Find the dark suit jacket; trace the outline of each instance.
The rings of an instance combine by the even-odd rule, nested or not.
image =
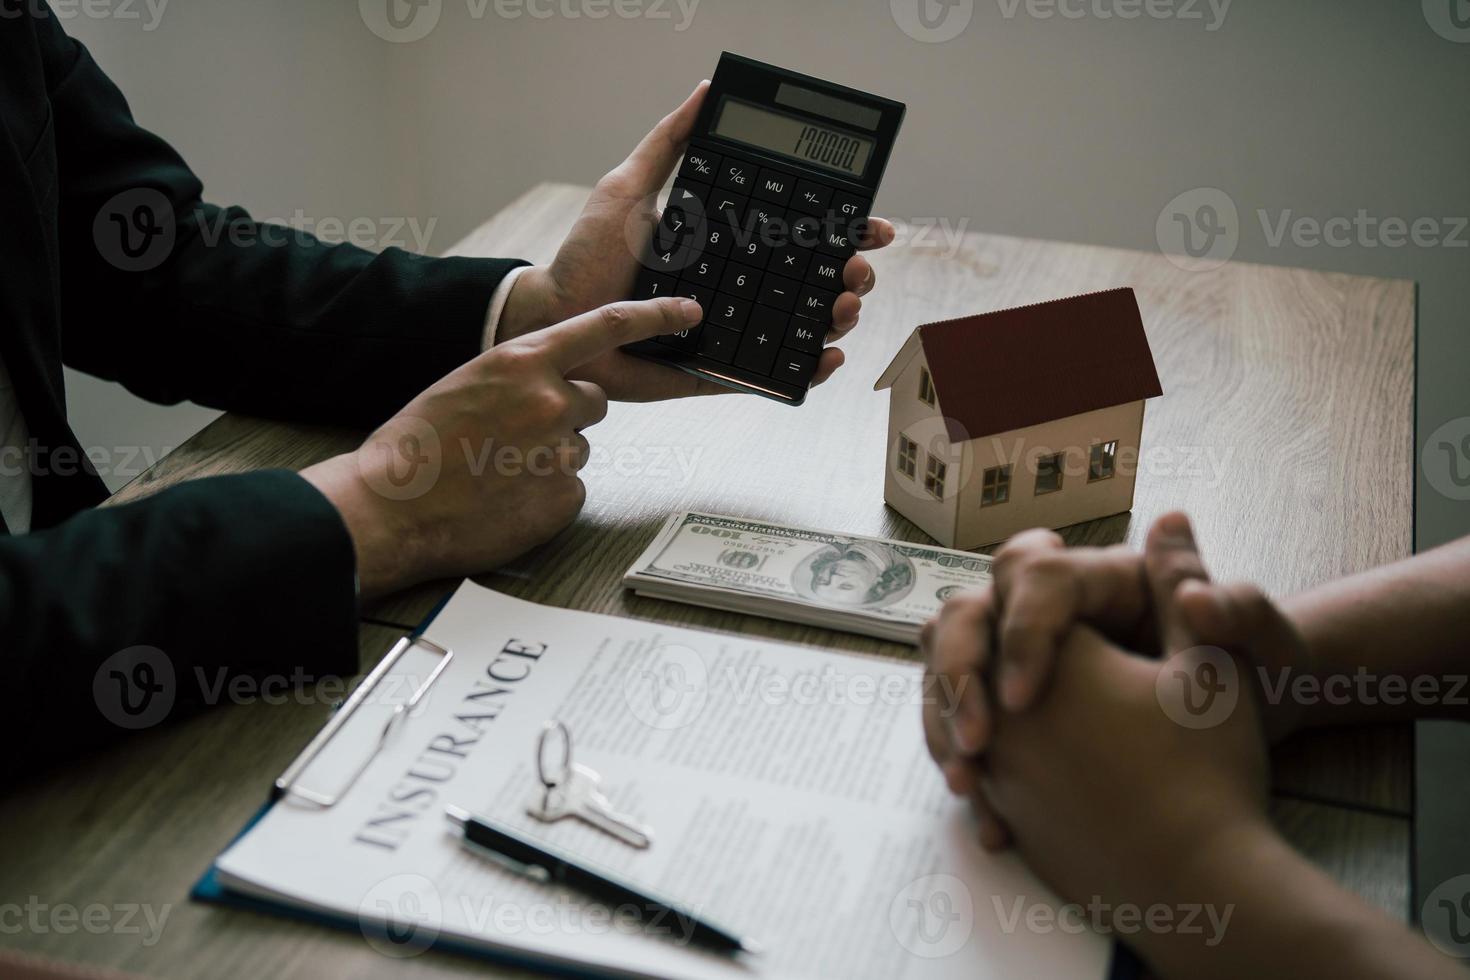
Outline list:
[[[198,480],[128,506],[95,510],[107,493],[67,423],[62,364],[111,380],[154,402],[185,400],[260,415],[370,427],[384,420],[430,382],[477,354],[488,301],[514,261],[425,258],[393,249],[380,254],[306,240],[259,237],[245,212],[202,203],[200,182],[166,142],[136,125],[121,94],[86,52],[36,0],[0,0],[0,356],[10,370],[32,439],[27,462],[34,476],[33,532],[0,536],[0,655],[6,686],[0,713],[0,769],[27,768],[59,752],[110,740],[160,713],[144,704],[153,690],[180,710],[199,700],[201,670],[213,686],[218,666],[256,674],[351,673],[356,670],[354,556],[351,542],[333,506],[294,473],[274,472]]]

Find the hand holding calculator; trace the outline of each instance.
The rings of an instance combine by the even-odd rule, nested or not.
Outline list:
[[[720,60],[662,216],[653,231],[634,287],[634,300],[681,294],[697,300],[706,313],[699,327],[627,346],[630,352],[667,363],[722,384],[795,405],[801,404],[811,383],[832,317],[832,305],[843,290],[843,267],[855,250],[905,110],[902,104],[726,53]]]

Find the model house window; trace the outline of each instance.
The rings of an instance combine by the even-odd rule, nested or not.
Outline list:
[[[1009,498],[1011,475],[1011,465],[1006,465],[986,469],[983,474],[980,506],[985,507],[1007,502]]]
[[[925,482],[925,489],[938,498],[943,499],[947,469],[947,464],[930,453],[927,458]]]
[[[1062,488],[1063,471],[1065,459],[1064,452],[1051,455],[1038,457],[1036,473],[1035,494],[1041,495],[1058,491]]]
[[[930,373],[926,367],[921,366],[919,378],[919,396],[920,400],[932,407],[936,404],[936,396]]]
[[[1108,479],[1114,476],[1117,444],[1115,440],[1097,444],[1092,446],[1090,452],[1088,483]]]
[[[900,434],[898,439],[897,460],[897,468],[899,472],[910,478],[914,478],[916,473],[917,444],[904,435]]]

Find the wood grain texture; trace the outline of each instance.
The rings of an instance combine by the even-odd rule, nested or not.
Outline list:
[[[1303,855],[1321,867],[1347,889],[1398,919],[1407,921],[1411,918],[1409,878],[1402,872],[1410,860],[1412,826],[1408,819],[1341,807],[1290,800],[1276,800],[1272,807],[1272,819],[1285,838]]]
[[[0,901],[83,908],[94,903],[150,907],[163,927],[151,936],[143,913],[136,914],[129,925],[143,927],[143,933],[33,930],[2,936],[5,945],[76,962],[104,965],[153,977],[188,978],[244,977],[375,978],[484,974],[483,965],[450,957],[431,957],[432,965],[387,959],[367,945],[361,936],[284,919],[191,902],[187,896],[198,877],[265,801],[272,781],[328,717],[339,690],[323,684],[286,703],[233,703],[128,739],[111,750],[0,799]],[[382,657],[401,632],[368,624],[361,631],[361,663],[365,669]]]
[[[479,578],[484,584],[538,602],[878,656],[913,657],[913,650],[898,644],[632,596],[619,579],[670,511],[696,509],[918,541],[921,533],[882,502],[887,396],[870,387],[910,330],[921,322],[1122,285],[1135,287],[1166,394],[1147,408],[1134,511],[1070,528],[1063,534],[1071,544],[1139,543],[1148,524],[1167,509],[1187,509],[1216,576],[1256,581],[1278,595],[1402,557],[1411,551],[1414,291],[1411,283],[1232,263],[1206,274],[1185,272],[1160,255],[967,233],[952,250],[922,237],[875,255],[878,290],[865,300],[862,328],[845,344],[849,364],[799,410],[738,394],[656,405],[618,405],[588,435],[594,447],[587,507],[575,525],[510,566]],[[254,705],[224,708],[121,744],[116,751],[11,795],[0,806],[0,895],[46,894],[54,902],[129,901],[173,904],[163,942],[145,949],[134,936],[26,935],[9,944],[161,976],[406,977],[484,973],[484,966],[440,954],[399,963],[373,954],[357,936],[187,903],[187,887],[261,802],[264,788],[324,719],[327,708]],[[1298,847],[1372,901],[1402,913],[1407,904],[1411,737],[1399,728],[1298,738],[1276,753],[1277,820]],[[272,466],[300,468],[354,446],[356,434],[226,415],[115,496],[122,503],[185,479]],[[588,193],[582,186],[543,185],[525,194],[452,251],[548,260]],[[412,589],[364,610],[371,621],[417,625],[452,582]],[[364,626],[364,657],[379,657],[395,634],[382,626]]]

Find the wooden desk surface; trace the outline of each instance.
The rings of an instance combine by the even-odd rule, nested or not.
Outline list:
[[[648,406],[618,405],[588,434],[594,447],[587,508],[575,526],[520,561],[480,580],[489,587],[545,603],[884,656],[913,657],[910,647],[636,597],[621,590],[619,578],[668,512],[691,508],[913,540],[923,535],[882,503],[887,395],[870,391],[874,379],[914,324],[1120,285],[1135,287],[1166,394],[1148,407],[1134,512],[1069,529],[1070,543],[1138,543],[1153,517],[1177,506],[1190,511],[1215,576],[1254,580],[1279,595],[1411,553],[1414,286],[1406,282],[1232,263],[1212,272],[1188,273],[1157,254],[969,233],[951,249],[933,236],[908,236],[873,260],[880,276],[841,373],[799,409],[736,395]],[[137,933],[39,930],[0,934],[0,943],[157,976],[430,977],[484,974],[486,965],[436,953],[408,961],[386,960],[356,935],[187,901],[188,887],[262,802],[265,788],[329,713],[324,698],[315,703],[234,705],[120,742],[115,749],[0,800],[0,903],[147,905],[170,914],[156,943]],[[1399,916],[1408,915],[1412,748],[1409,728],[1387,728],[1298,738],[1275,753],[1275,817],[1289,839],[1352,888]],[[356,445],[357,434],[225,415],[117,496],[127,501],[185,479],[268,466],[299,468]],[[586,196],[587,188],[544,184],[527,193],[455,248],[455,254],[515,255],[546,262]],[[366,669],[402,630],[418,623],[450,583],[410,591],[365,609],[361,640]]]

